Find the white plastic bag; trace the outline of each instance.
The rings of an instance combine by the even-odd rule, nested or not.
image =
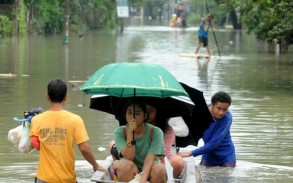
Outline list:
[[[176,136],[181,137],[186,137],[189,133],[189,129],[185,123],[182,117],[172,117],[174,118],[170,118],[170,120],[168,122],[170,126],[172,126],[173,129]]]
[[[30,121],[25,121],[23,125],[22,131],[23,130],[20,141],[18,145],[18,147],[19,151],[24,153],[28,153],[34,149],[31,143],[29,135],[30,131]]]
[[[10,130],[9,130],[8,134],[7,139],[15,145],[18,145],[20,141],[21,136],[23,131],[23,125],[21,125],[17,126],[17,127]]]
[[[36,108],[32,108],[28,111],[25,111],[24,114],[24,119],[20,119],[16,117],[13,118],[14,121],[23,123],[22,124],[22,125],[10,130],[8,133],[8,140],[14,144],[19,146],[18,147],[19,151],[23,153],[28,153],[35,149],[33,147],[31,143],[31,141],[29,136],[30,130],[30,126],[31,120],[34,116],[43,112],[44,110],[40,107]]]

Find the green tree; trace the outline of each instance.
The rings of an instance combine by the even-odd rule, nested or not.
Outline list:
[[[226,17],[226,13],[224,4],[219,4],[219,2],[215,0],[199,0],[195,1],[191,1],[193,8],[193,10],[189,17],[190,17],[189,24],[195,25],[199,25],[201,18],[207,15],[207,12],[206,5],[208,5],[209,12],[212,13],[213,17],[213,25],[215,26],[219,25],[221,26],[223,25],[223,21],[225,21]]]
[[[18,28],[19,32],[20,35],[25,36],[27,34],[26,19],[26,7],[24,3],[24,0],[19,0],[19,9],[17,15],[17,19],[19,26]]]
[[[288,45],[293,43],[293,13],[292,15],[293,7],[293,0],[280,0],[276,1],[270,0],[261,0],[257,1],[251,0],[224,0],[220,2],[223,3],[226,9],[229,10],[235,9],[236,7],[240,7],[242,16],[242,24],[246,29],[248,33],[254,33],[257,39],[267,41],[277,40],[279,42]]]
[[[58,33],[62,32],[63,28],[64,15],[65,11],[65,0],[19,0],[19,7],[16,12],[19,32],[23,34],[27,32],[32,33]],[[90,28],[109,28],[113,29],[118,25],[119,21],[116,10],[116,0],[70,0],[70,10],[71,8],[70,17],[70,28],[75,32],[81,33]],[[9,10],[11,11],[4,12],[7,17],[11,20],[13,19],[14,9]],[[129,0],[135,6],[140,4],[143,0]],[[6,0],[0,3],[12,4],[16,1],[12,0]]]
[[[25,4],[27,8],[31,25],[31,32],[40,33],[58,33],[62,31],[63,24],[63,0],[41,0],[43,1],[35,0],[25,0]]]
[[[12,25],[12,21],[8,19],[10,18],[6,17],[8,16],[0,15],[0,35],[3,37],[7,35],[11,35]]]

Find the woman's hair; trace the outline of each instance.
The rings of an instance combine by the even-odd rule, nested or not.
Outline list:
[[[169,118],[165,117],[164,113],[162,111],[162,106],[161,108],[159,102],[147,101],[147,105],[151,106],[155,108],[156,108],[157,112],[156,113],[156,126],[159,127],[164,133],[167,130]]]
[[[135,104],[136,105],[140,108],[142,109],[142,110],[145,114],[146,115],[148,116],[147,106],[145,101],[139,98],[130,98],[132,99],[127,99],[124,106],[124,113],[125,114],[126,114],[127,108],[131,105]],[[126,118],[123,114],[123,120],[127,121],[126,120]],[[147,119],[147,118],[148,117],[144,118]]]

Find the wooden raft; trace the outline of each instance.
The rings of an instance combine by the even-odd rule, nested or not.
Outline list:
[[[184,158],[185,163],[185,167],[181,174],[178,178],[174,178],[174,183],[196,183],[197,181],[195,170],[195,166],[194,159],[191,157],[187,157],[189,158]],[[113,181],[110,176],[109,173],[107,174],[104,172],[100,171],[96,171],[93,175],[90,180],[93,182],[100,183],[123,183],[121,182]],[[111,156],[108,156],[107,158],[99,163],[102,166],[110,172],[111,164],[112,166],[113,161]]]
[[[182,57],[198,58],[212,58],[210,56],[205,54],[201,54],[187,53],[182,53],[177,56]]]

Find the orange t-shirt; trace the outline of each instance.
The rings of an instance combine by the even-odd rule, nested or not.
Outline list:
[[[49,183],[63,182],[70,183],[76,183],[76,174],[74,170],[75,166],[75,156],[73,147],[74,143],[79,144],[89,140],[89,138],[85,128],[84,123],[80,116],[72,113],[65,110],[59,111],[47,111],[34,117],[31,122],[30,137],[35,136],[39,137],[40,143],[40,148],[39,163],[37,173],[37,178]]]

